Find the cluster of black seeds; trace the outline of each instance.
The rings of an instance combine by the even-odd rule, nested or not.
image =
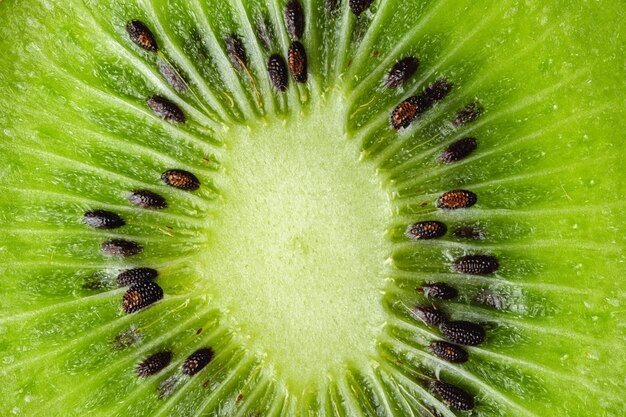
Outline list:
[[[422,113],[429,109],[437,102],[443,99],[448,95],[452,88],[452,84],[445,80],[441,79],[430,85],[419,95],[410,97],[404,100],[393,109],[390,119],[392,127],[397,130],[406,128]]]
[[[156,269],[145,267],[126,269],[117,275],[116,281],[117,285],[130,287],[123,295],[121,305],[123,311],[129,314],[144,309],[162,299],[164,294],[162,288],[153,281],[159,274]],[[83,223],[97,229],[115,229],[126,225],[126,221],[118,214],[107,210],[98,209],[86,211],[83,216]],[[154,95],[147,99],[148,106],[159,117],[169,122],[182,123],[186,121],[185,115],[177,105],[165,97]],[[112,238],[101,243],[101,251],[105,256],[116,257],[130,257],[142,253],[144,248],[141,244],[124,238]],[[136,20],[128,22],[126,28],[130,39],[142,49],[162,55],[153,34],[143,22]],[[162,182],[171,187],[187,191],[196,191],[201,185],[197,177],[188,171],[177,169],[171,169],[162,173],[161,178]],[[169,205],[163,196],[152,191],[142,189],[131,191],[127,196],[128,203],[144,209],[165,209]],[[178,73],[163,57],[157,64],[161,73],[178,92],[186,90],[187,86]],[[137,373],[142,376],[150,375],[160,366],[169,361],[163,353],[149,358],[137,368]]]
[[[270,82],[275,90],[281,92],[286,91],[288,84],[288,71],[291,73],[295,81],[301,83],[305,83],[308,78],[308,68],[306,51],[304,46],[300,41],[304,34],[305,26],[305,18],[302,6],[298,0],[291,0],[284,6],[283,13],[286,28],[292,41],[288,50],[287,61],[278,53],[274,53],[269,56],[267,63],[267,69]]]
[[[445,340],[432,341],[428,347],[435,356],[452,363],[461,364],[469,361],[469,352],[462,346],[475,346],[485,341],[486,333],[482,325],[467,321],[450,321],[445,311],[433,305],[417,305],[411,312],[412,316],[431,326],[439,326]],[[305,83],[308,77],[306,50],[301,40],[305,33],[306,24],[304,11],[300,0],[288,0],[283,9],[284,22],[291,41],[286,59],[279,53],[268,54],[267,67],[269,79],[274,89],[281,92],[287,91],[289,71],[296,82]],[[129,286],[122,299],[122,309],[127,313],[133,313],[149,306],[163,298],[163,289],[154,281],[159,274],[155,269],[144,267],[123,270],[116,278],[118,285]],[[452,89],[452,84],[444,79],[439,79],[424,89],[421,94],[406,98],[393,109],[390,119],[392,128],[398,130],[406,128],[422,114],[447,96]],[[169,63],[160,50],[153,34],[143,22],[133,19],[126,27],[130,39],[141,48],[159,55],[158,68],[165,80],[179,93],[186,92],[189,87],[175,67]],[[458,410],[470,410],[474,408],[474,397],[463,389],[445,382],[434,380],[428,383],[428,388],[452,408]],[[494,255],[465,255],[455,261],[453,267],[456,272],[474,275],[488,275],[498,270],[500,264]],[[395,63],[385,76],[384,85],[387,89],[399,88],[416,73],[420,61],[413,56],[406,56]],[[179,106],[165,96],[153,95],[145,101],[155,115],[169,123],[186,123],[186,115]],[[404,235],[413,240],[428,240],[443,237],[449,231],[445,223],[433,220],[416,222],[408,227]],[[439,209],[453,210],[471,207],[477,202],[477,195],[467,190],[452,190],[441,195],[436,204]],[[449,145],[438,157],[443,164],[450,164],[461,160],[474,152],[478,145],[476,138],[465,137]],[[224,39],[226,52],[234,68],[248,73],[248,59],[243,42],[237,34],[231,34]],[[85,224],[100,229],[112,229],[124,226],[125,222],[118,214],[104,210],[93,210],[85,213],[83,220]],[[161,179],[166,185],[182,190],[195,191],[201,186],[198,178],[186,171],[174,169],[163,172]],[[141,377],[152,375],[168,366],[173,356],[169,350],[152,354],[136,366],[136,374]],[[165,209],[168,205],[164,197],[149,190],[133,190],[128,196],[128,201],[135,206],[146,209]],[[201,348],[187,357],[181,367],[182,375],[194,376],[210,363],[214,355],[212,348]],[[142,252],[143,247],[137,243],[123,239],[112,239],[102,243],[102,253],[111,256],[131,256]],[[430,282],[417,289],[431,300],[451,300],[458,297],[458,290],[445,282]],[[451,123],[453,127],[463,126],[477,119],[483,111],[478,102],[473,102],[458,111]],[[264,21],[255,25],[257,35],[267,51],[271,50],[271,38],[267,25]],[[354,15],[359,16],[372,6],[374,0],[349,0],[348,5]],[[453,235],[457,237],[482,238],[482,234],[461,227],[454,230]],[[327,14],[334,14],[339,7],[341,0],[324,0]],[[172,393],[178,383],[169,378],[160,388],[162,392]]]
[[[137,377],[146,377],[153,375],[162,370],[169,365],[173,357],[173,352],[169,351],[161,351],[151,355],[138,364],[136,368]],[[197,350],[186,358],[181,367],[181,372],[185,375],[192,376],[198,373],[210,363],[214,355],[213,349],[208,347]],[[172,380],[171,386],[174,388],[177,384]]]

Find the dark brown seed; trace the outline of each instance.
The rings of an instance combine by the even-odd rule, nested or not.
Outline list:
[[[419,63],[418,59],[412,56],[410,56],[402,59],[397,62],[391,69],[388,73],[385,80],[385,87],[390,88],[397,88],[408,80],[418,69]]]
[[[187,85],[178,72],[168,63],[161,59],[159,59],[157,65],[160,72],[169,85],[173,87],[177,92],[182,93],[186,92],[188,89]]]
[[[450,343],[443,341],[434,341],[430,343],[430,350],[437,356],[447,361],[454,363],[466,363],[469,357],[468,353],[465,349],[460,346]]]
[[[439,79],[429,86],[424,90],[423,95],[425,99],[432,103],[439,101],[443,99],[451,92],[452,88],[452,84],[444,79]]]
[[[445,235],[447,231],[446,225],[440,222],[436,221],[422,221],[409,226],[405,234],[408,238],[416,240],[424,240],[433,239],[441,237]]]
[[[132,204],[139,207],[149,209],[162,209],[167,207],[167,203],[165,199],[161,196],[157,194],[147,190],[135,190],[128,195],[128,201]]]
[[[413,314],[416,318],[421,320],[428,325],[437,325],[443,323],[445,323],[448,319],[447,315],[441,310],[435,308],[431,306],[416,306],[413,310]]]
[[[485,330],[481,325],[467,321],[453,321],[442,323],[440,327],[445,338],[451,342],[462,345],[473,346],[481,344],[485,340],[486,334]]]
[[[269,57],[268,64],[268,71],[271,83],[275,89],[282,92],[286,90],[287,86],[288,79],[287,72],[287,68],[284,60],[279,54],[275,54]]]
[[[243,44],[239,37],[235,34],[232,34],[225,38],[225,44],[227,53],[232,64],[236,69],[240,71],[244,70],[244,67],[247,67],[247,57],[245,49]]]
[[[158,52],[158,46],[154,37],[154,36],[144,23],[138,20],[132,20],[126,24],[126,29],[132,41],[142,48],[151,52]]]
[[[288,61],[289,67],[293,76],[295,80],[301,83],[305,83],[307,80],[307,59],[305,50],[303,45],[299,41],[294,41],[291,45],[288,52]]]
[[[464,190],[454,190],[447,192],[440,196],[437,202],[437,207],[441,209],[458,209],[467,208],[472,206],[477,203],[477,198],[476,194],[470,191]]]
[[[284,9],[284,18],[286,27],[289,34],[292,40],[297,40],[301,38],[303,34],[304,30],[305,22],[304,13],[301,5],[298,0],[290,0],[286,5]]]
[[[414,96],[406,99],[396,106],[393,111],[390,118],[392,127],[397,130],[408,127],[416,118],[421,113],[425,111],[429,107],[429,103],[421,96]]]
[[[83,220],[85,224],[94,228],[101,229],[113,229],[118,228],[125,225],[125,221],[117,214],[109,211],[103,210],[92,210],[94,211],[89,211],[84,214]]]
[[[456,237],[468,239],[483,239],[484,235],[482,231],[479,227],[465,226],[460,226],[454,230],[453,235]]]
[[[146,377],[154,374],[165,368],[170,362],[173,356],[172,352],[167,351],[156,353],[147,358],[138,365],[136,369],[137,375],[140,377]]]
[[[113,239],[102,243],[101,247],[102,253],[108,256],[125,257],[137,255],[143,251],[143,247],[137,243],[130,241],[122,239]]]
[[[499,268],[499,264],[498,260],[494,255],[486,254],[479,254],[477,255],[469,255],[463,256],[454,261],[453,267],[456,271],[464,274],[477,275],[487,275],[496,272]]]
[[[434,283],[425,283],[421,289],[426,297],[434,299],[450,300],[456,298],[458,295],[458,290],[448,284],[441,282]]]
[[[163,291],[161,287],[152,281],[138,283],[132,286],[123,294],[122,307],[123,311],[129,314],[138,311],[151,305],[163,298]]]
[[[164,172],[161,176],[162,181],[166,184],[173,187],[180,189],[189,191],[193,191],[197,190],[200,186],[200,182],[196,176],[185,170],[173,169]]]
[[[191,376],[196,374],[202,370],[212,359],[214,355],[212,348],[203,348],[196,351],[189,356],[185,361],[182,366],[182,372],[187,375]]]
[[[154,113],[161,118],[169,122],[178,123],[182,123],[186,121],[186,116],[178,106],[169,100],[160,96],[156,95],[151,97],[147,100],[147,104]]]
[[[475,405],[474,397],[466,391],[456,386],[439,381],[433,381],[430,385],[430,390],[441,397],[441,399],[451,407],[457,410],[464,411],[472,410]]]
[[[349,4],[350,8],[352,11],[356,16],[360,16],[363,12],[369,8],[373,2],[373,0],[349,0]]]
[[[121,286],[130,286],[144,282],[148,282],[154,280],[158,275],[158,271],[152,268],[141,267],[143,268],[138,268],[128,269],[122,272],[118,275],[116,279],[116,283]]]
[[[477,146],[477,142],[475,138],[467,137],[460,140],[452,144],[441,153],[440,160],[444,163],[449,164],[463,159],[467,157],[476,150]]]
[[[481,115],[482,109],[479,103],[475,102],[469,104],[460,111],[457,114],[452,122],[454,126],[461,126],[469,123],[475,120]]]

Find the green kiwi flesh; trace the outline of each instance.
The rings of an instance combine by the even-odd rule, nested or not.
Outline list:
[[[63,2],[0,0],[0,190],[0,414],[31,416],[457,416],[623,416],[625,408],[625,205],[623,153],[626,138],[623,7],[616,0],[597,5],[568,2],[329,0]]]

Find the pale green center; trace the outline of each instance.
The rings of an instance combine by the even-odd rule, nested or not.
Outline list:
[[[385,320],[380,294],[384,286],[384,263],[391,250],[385,235],[390,217],[388,201],[371,164],[359,162],[357,146],[346,138],[342,126],[341,103],[337,101],[308,109],[306,114],[292,115],[287,119],[269,118],[263,124],[228,132],[222,206],[219,217],[211,225],[212,234],[205,265],[207,291],[214,295],[217,305],[227,310],[244,335],[249,335],[251,348],[267,354],[267,363],[295,389],[304,389],[306,384],[318,383],[348,362],[362,362],[372,355],[377,333]]]

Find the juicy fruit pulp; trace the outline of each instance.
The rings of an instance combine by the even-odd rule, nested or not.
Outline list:
[[[583,5],[561,2],[377,1],[235,1],[50,2],[0,1],[0,120],[1,150],[0,187],[8,197],[0,200],[1,410],[17,415],[378,415],[451,416],[471,411],[477,415],[623,415],[624,331],[624,191],[620,160],[624,132],[624,95],[619,4]]]

